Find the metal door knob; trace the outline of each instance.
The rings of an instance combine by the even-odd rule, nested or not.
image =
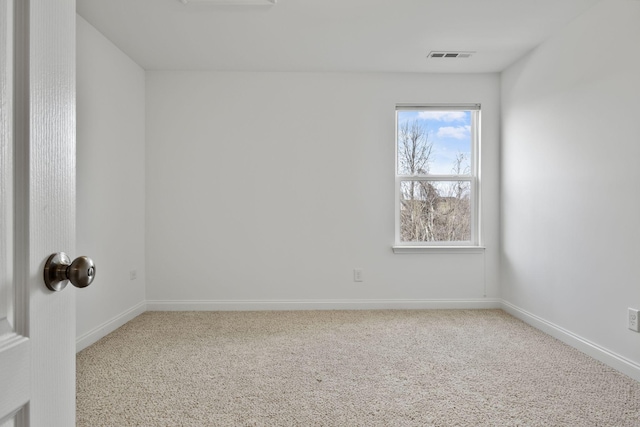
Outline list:
[[[47,288],[53,291],[60,291],[65,288],[69,280],[75,287],[82,288],[86,287],[91,284],[95,277],[96,272],[94,262],[89,257],[81,256],[71,262],[69,257],[63,252],[52,254],[48,259],[45,265],[44,272],[44,280]]]

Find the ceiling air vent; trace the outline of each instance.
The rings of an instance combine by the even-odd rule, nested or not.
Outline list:
[[[464,51],[432,51],[428,54],[427,58],[469,58],[476,52]]]

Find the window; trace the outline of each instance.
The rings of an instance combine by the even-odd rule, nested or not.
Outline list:
[[[400,105],[396,107],[396,194],[395,249],[416,247],[479,246],[479,183],[479,154],[480,105],[468,105],[412,106]]]

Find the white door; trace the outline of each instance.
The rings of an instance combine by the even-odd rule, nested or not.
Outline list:
[[[0,0],[0,380],[0,426],[69,427],[75,425],[75,293],[70,287],[60,292],[48,291],[43,282],[43,265],[51,253],[63,251],[74,256],[75,246],[75,0]]]

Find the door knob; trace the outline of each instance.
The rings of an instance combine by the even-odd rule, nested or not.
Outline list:
[[[53,291],[60,291],[65,288],[69,280],[75,287],[82,288],[86,287],[91,284],[95,277],[96,272],[94,262],[89,257],[81,256],[71,262],[69,257],[63,252],[51,254],[46,263],[44,269],[44,280],[47,288]]]

